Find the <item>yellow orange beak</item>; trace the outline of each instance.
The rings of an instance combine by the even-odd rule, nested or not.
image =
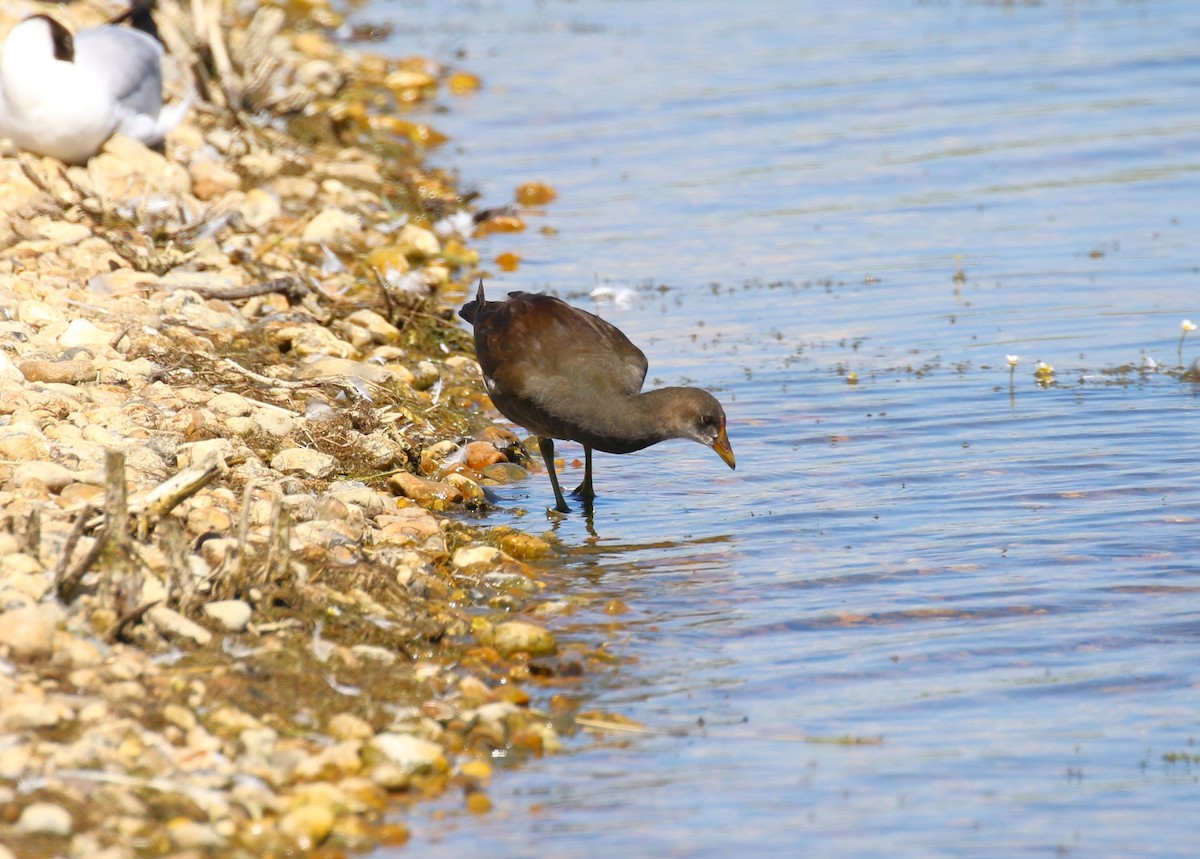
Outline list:
[[[722,425],[719,433],[713,443],[713,449],[731,469],[736,468],[735,456],[733,452],[727,435],[725,426]]]

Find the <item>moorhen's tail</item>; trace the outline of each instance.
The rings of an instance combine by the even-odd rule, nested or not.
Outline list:
[[[473,325],[475,324],[477,315],[479,311],[486,303],[482,278],[480,278],[477,294],[475,299],[464,304],[459,311],[459,316]]]

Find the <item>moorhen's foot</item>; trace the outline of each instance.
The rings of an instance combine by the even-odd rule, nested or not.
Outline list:
[[[570,495],[589,503],[593,501],[596,497],[593,490],[585,484],[581,484],[571,491]]]

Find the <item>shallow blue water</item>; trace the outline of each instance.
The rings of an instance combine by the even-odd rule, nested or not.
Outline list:
[[[816,856],[1194,856],[1200,765],[1163,756],[1199,753],[1200,683],[1200,390],[1142,362],[1175,367],[1182,319],[1200,317],[1200,16],[1193,2],[748,2],[594,0],[374,2],[362,16],[396,24],[387,51],[451,58],[485,78],[485,89],[429,117],[453,142],[438,154],[492,205],[504,204],[521,181],[545,180],[561,195],[521,233],[478,242],[485,259],[513,250],[524,262],[489,288],[551,289],[588,308],[595,283],[637,290],[632,308],[599,307],[648,353],[653,384],[701,383],[725,402],[739,467],[732,473],[707,450],[677,441],[629,457],[598,456],[595,521],[574,514],[554,527],[572,552],[555,586],[628,604],[627,616],[571,619],[578,635],[627,657],[618,671],[585,679],[587,707],[624,714],[662,733],[571,743],[568,752],[501,774],[489,792],[497,809],[482,819],[463,815],[459,797],[413,815],[414,850],[429,856],[797,855]],[[496,520],[539,531],[550,487],[542,475],[502,490]],[[847,736],[882,740],[857,747],[802,740]],[[1056,384],[1035,384],[1035,361],[1054,365]],[[1185,363],[1200,353],[1200,331],[1183,344]],[[1011,379],[1004,356],[1021,356]]]

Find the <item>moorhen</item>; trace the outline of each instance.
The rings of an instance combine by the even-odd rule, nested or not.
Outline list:
[[[510,292],[506,301],[486,301],[481,279],[476,298],[462,306],[459,315],[473,325],[476,350],[489,396],[501,414],[539,437],[539,449],[546,464],[559,512],[569,512],[554,467],[554,438],[582,443],[585,453],[585,477],[573,493],[589,506],[595,497],[592,481],[592,449],[618,454],[630,453],[671,438],[691,439],[711,448],[733,469],[736,460],[727,436],[725,411],[712,395],[696,387],[669,387],[641,393],[648,366],[646,356],[618,329],[599,317],[546,294]]]

